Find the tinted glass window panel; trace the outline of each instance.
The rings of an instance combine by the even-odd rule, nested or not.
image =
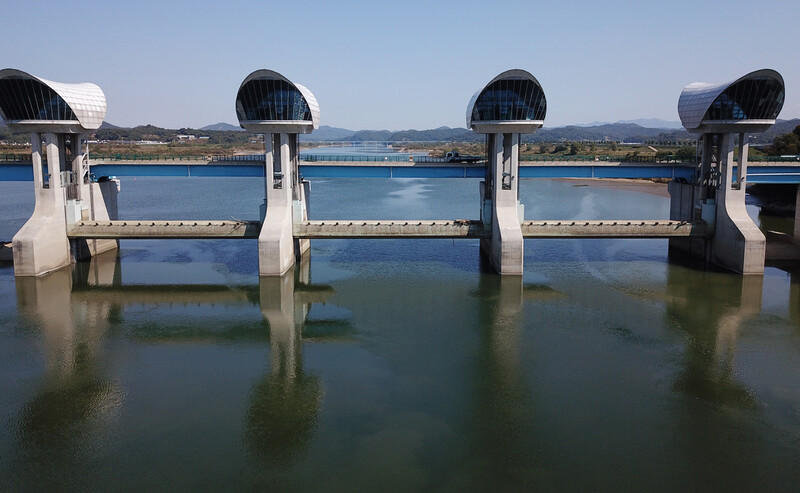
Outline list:
[[[237,100],[237,111],[239,119],[243,121],[311,121],[310,110],[305,99],[297,89],[287,82],[282,80],[269,80],[258,79],[247,82],[238,93]]]
[[[10,77],[0,80],[0,107],[8,120],[48,120],[71,121],[77,120],[72,110],[63,99],[49,87],[35,80],[16,77]]]
[[[707,110],[704,120],[712,121],[733,120],[772,120],[776,119],[782,107],[785,95],[783,85],[778,81],[771,78],[762,77],[743,80],[736,83],[727,88],[711,105]]]
[[[477,99],[473,111],[473,121],[519,121],[544,120],[546,112],[546,102],[544,94],[540,86],[531,80],[523,79],[502,79],[493,83],[483,90]]]

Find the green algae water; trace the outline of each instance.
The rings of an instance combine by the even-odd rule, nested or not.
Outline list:
[[[258,279],[256,242],[252,240],[123,241],[119,251],[39,279],[15,279],[10,264],[0,265],[0,491],[207,491],[230,490],[261,491],[795,491],[800,481],[800,279],[795,272],[770,267],[756,278],[697,270],[669,259],[666,240],[525,240],[525,276],[511,279],[495,275],[481,262],[477,240],[313,240],[310,258],[283,279]],[[314,180],[310,211],[313,219],[477,219],[478,187],[475,180]],[[119,211],[123,219],[255,219],[264,188],[260,179],[137,178],[123,180]],[[528,219],[657,219],[668,217],[668,198],[631,189],[575,186],[569,181],[523,180],[520,192]],[[0,201],[9,213],[0,218],[0,239],[8,240],[32,212],[31,183],[0,183]]]

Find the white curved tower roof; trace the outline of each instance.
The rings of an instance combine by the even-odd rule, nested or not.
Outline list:
[[[244,79],[237,93],[236,102],[237,116],[242,127],[252,131],[267,132],[309,133],[319,127],[320,113],[319,105],[313,93],[304,86],[293,82],[275,71],[264,69],[260,69],[253,72]]]
[[[466,118],[467,127],[482,133],[506,132],[519,133],[532,133],[543,125],[546,112],[546,100],[544,92],[537,79],[527,71],[519,69],[513,69],[501,73],[473,95],[467,107]]]
[[[688,131],[697,133],[708,132],[759,132],[765,130],[774,123],[784,103],[784,82],[782,77],[776,70],[764,69],[752,72],[733,81],[720,84],[697,82],[690,84],[683,89],[678,102],[678,111],[682,124]]]
[[[83,83],[69,84],[50,81],[16,69],[2,69],[0,73],[0,116],[10,125],[19,126],[54,127],[59,126],[61,130],[78,131],[95,130],[100,127],[105,117],[107,108],[106,98],[100,87],[92,83]]]

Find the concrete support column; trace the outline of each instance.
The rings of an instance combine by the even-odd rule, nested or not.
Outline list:
[[[721,134],[719,143],[720,159],[720,183],[716,196],[716,224],[715,235],[712,241],[711,262],[741,274],[763,274],[766,245],[766,238],[749,216],[745,207],[745,195],[746,169],[748,146],[742,143],[743,136],[740,136],[740,163],[744,163],[739,169],[740,175],[735,183],[732,176],[734,163],[734,134]],[[736,187],[737,181],[742,186]]]
[[[60,165],[62,161],[63,147],[59,148],[59,141],[64,142],[55,133],[47,133],[45,137],[49,179],[46,187],[41,162],[41,147],[39,134],[33,133],[32,138],[35,197],[35,208],[32,216],[12,239],[15,275],[21,277],[41,275],[66,266],[70,264],[70,250],[67,235],[64,192],[61,182]]]
[[[84,136],[79,134],[73,134],[71,137],[71,149],[72,157],[71,170],[75,178],[75,183],[77,186],[77,199],[83,201],[84,205],[89,196],[89,166],[86,162],[86,155],[85,150],[81,145]],[[92,219],[90,216],[88,219]]]
[[[50,177],[50,189],[54,191],[58,190],[57,196],[61,197],[61,202],[63,205],[63,184],[61,178],[61,173],[63,166],[65,156],[64,151],[64,141],[62,135],[51,133],[45,133],[45,150],[48,163],[48,170]]]
[[[32,161],[35,193],[38,194],[40,190],[44,189],[45,183],[45,179],[43,167],[42,150],[42,144],[41,146],[42,136],[38,133],[32,133],[30,138],[32,147]]]
[[[716,191],[710,191],[716,188],[716,182],[718,178],[716,174],[718,170],[717,166],[717,162],[719,155],[714,150],[714,144],[716,136],[713,134],[707,134],[703,136],[703,146],[701,158],[700,183],[704,188],[703,195],[699,198],[704,199],[708,198],[713,199]]]
[[[274,134],[264,134],[265,154],[265,193],[264,204],[266,204],[271,194],[271,191],[274,187],[275,174],[274,161],[275,155],[274,146]]]
[[[505,134],[490,134],[487,140],[488,146],[490,183],[484,183],[483,200],[491,196],[491,221],[492,235],[491,240],[482,240],[482,249],[488,256],[493,267],[502,275],[521,275],[523,271],[523,257],[524,243],[521,230],[520,205],[518,201],[518,177],[519,161],[518,156],[519,134],[507,133]]]
[[[292,194],[293,222],[302,222],[308,220],[308,212],[306,192],[306,187],[310,192],[310,182],[304,183],[300,176],[299,167],[299,143],[297,134],[288,134],[290,151]],[[304,255],[310,248],[310,239],[295,239],[295,253],[297,257]]]
[[[292,165],[290,157],[290,143],[289,134],[265,134],[265,148],[266,160],[265,169],[266,195],[264,219],[258,241],[259,249],[259,276],[281,276],[293,266],[295,261],[295,252],[292,225],[293,225],[292,202]]]
[[[737,170],[737,176],[734,184],[734,188],[739,189],[744,189],[746,186],[747,169],[748,165],[749,143],[746,141],[744,133],[739,133],[738,153],[737,153],[739,160]]]

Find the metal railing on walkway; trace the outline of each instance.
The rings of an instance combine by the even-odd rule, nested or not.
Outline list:
[[[96,154],[90,153],[89,158],[94,161],[104,161],[108,162],[119,161],[146,162],[156,162],[160,163],[164,162],[201,161],[211,161],[211,157],[203,155],[173,155],[151,154],[126,154],[120,153],[104,155],[105,154]]]
[[[232,163],[264,163],[264,154],[230,155],[197,155],[137,154],[118,153],[112,154],[99,154],[89,153],[90,159],[95,162],[136,162],[146,163],[199,162]],[[590,163],[617,162],[696,165],[696,158],[685,159],[672,155],[629,155],[622,156],[600,155],[524,155],[519,158],[522,163],[549,163],[572,162]],[[392,155],[376,156],[329,154],[300,154],[300,162],[362,162],[366,163],[393,162],[400,162],[420,164],[432,164],[449,163],[445,157],[425,156]],[[751,163],[800,163],[800,156],[774,156],[750,155],[747,160]],[[30,163],[31,153],[0,153],[0,163]]]

